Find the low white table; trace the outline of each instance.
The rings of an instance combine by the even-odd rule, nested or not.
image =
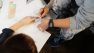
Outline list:
[[[42,0],[32,0],[32,2],[28,4],[24,1],[26,0],[15,0],[15,4],[18,4],[16,6],[16,10],[15,17],[11,18],[8,18],[7,15],[8,9],[7,11],[8,2],[7,1],[9,0],[4,0],[3,6],[4,5],[1,10],[0,15],[0,34],[2,31],[2,29],[7,28],[8,28],[14,24],[15,23],[22,19],[23,17],[28,16],[36,16],[40,8],[44,6],[43,5],[41,1]],[[37,27],[37,26],[40,22],[41,21],[37,22],[33,24],[24,26],[15,32],[15,34],[22,33],[23,33],[29,36],[34,40],[37,47],[38,53],[42,48],[43,46],[50,36],[51,34],[45,31],[45,32],[40,31]]]

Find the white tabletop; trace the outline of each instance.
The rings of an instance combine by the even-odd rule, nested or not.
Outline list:
[[[11,18],[8,18],[7,15],[8,9],[7,11],[8,7],[8,2],[7,1],[9,0],[3,0],[3,6],[0,13],[0,34],[2,31],[2,29],[7,28],[8,28],[15,23],[22,19],[23,17],[28,16],[37,16],[37,12],[38,12],[40,8],[44,6],[41,1],[42,0],[32,0],[32,2],[27,4],[25,1],[26,0],[13,0],[16,2],[14,2],[16,5],[16,10],[15,17]],[[49,33],[45,31],[43,32],[38,29],[37,26],[40,22],[41,21],[37,22],[33,24],[24,26],[15,32],[15,34],[22,33],[26,34],[32,38],[34,40],[37,47],[38,53],[40,51],[43,46],[50,36],[50,33]]]

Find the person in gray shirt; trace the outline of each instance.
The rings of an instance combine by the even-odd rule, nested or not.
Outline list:
[[[61,12],[62,8],[66,8],[71,1],[72,0],[49,0],[51,1],[47,4],[49,5],[47,5],[43,8],[39,11],[41,12],[39,12],[41,17],[45,17],[47,18],[43,18],[42,23],[38,25],[38,28],[41,28],[43,31],[47,29],[48,27],[48,26],[52,27],[56,27],[63,28],[61,30],[61,34],[63,35],[58,36],[64,39],[65,40],[71,40],[74,36],[76,34],[82,31],[90,26],[90,25],[94,20],[94,4],[93,6],[94,0],[75,0],[76,3],[79,7],[76,14],[73,16],[63,19],[63,16],[62,19],[56,19],[57,16],[52,14],[50,11],[50,9],[54,9],[52,10],[57,14],[61,14],[58,12]],[[51,19],[48,19],[49,18]]]

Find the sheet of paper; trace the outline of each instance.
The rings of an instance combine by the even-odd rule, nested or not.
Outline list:
[[[32,2],[27,4],[25,1],[26,0],[15,0],[16,8],[15,16],[11,18],[8,18],[7,14],[8,16],[7,12],[8,14],[8,0],[4,0],[4,4],[3,2],[4,5],[1,10],[0,15],[0,34],[2,31],[2,29],[7,28],[8,28],[14,24],[15,23],[22,19],[24,18],[22,17],[29,16],[36,16],[38,11],[39,11],[40,8],[44,6],[43,5],[41,1],[42,0],[32,0]],[[26,34],[32,38],[34,39],[32,40],[34,40],[37,47],[38,53],[40,51],[43,46],[50,36],[51,34],[45,31],[43,32],[38,29],[37,26],[40,22],[41,21],[37,22],[33,24],[24,26],[18,30],[17,30],[15,34],[22,33]]]
[[[37,27],[37,25],[41,22],[37,22],[33,24],[28,26],[25,26],[21,28],[17,31],[16,30],[16,34],[21,33],[22,33],[26,34],[32,38],[34,39],[32,40],[34,40],[38,50],[39,52],[43,46],[50,36],[50,33],[49,33],[45,31],[44,32],[39,30]]]

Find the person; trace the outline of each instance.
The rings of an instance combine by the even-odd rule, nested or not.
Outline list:
[[[37,50],[34,41],[32,40],[32,38],[29,37],[27,37],[27,35],[24,34],[17,34],[17,36],[15,36],[15,35],[13,36],[13,33],[15,33],[15,31],[22,27],[25,25],[31,24],[36,18],[29,16],[24,17],[25,18],[14,24],[14,25],[8,28],[6,28],[2,30],[2,33],[0,34],[0,47],[4,46],[3,49],[2,48],[0,48],[0,52],[2,52],[2,53],[12,53],[15,52],[15,53],[37,53]],[[14,41],[19,40],[18,43]],[[1,50],[4,50],[4,51],[1,51]],[[18,48],[15,47],[17,46]],[[13,37],[11,37],[12,35]],[[30,1],[30,0],[27,0]],[[21,39],[23,39],[21,40]],[[22,47],[24,47],[22,48]],[[2,7],[2,6],[1,7]],[[24,40],[25,39],[25,40]],[[21,42],[22,41],[22,42]],[[30,42],[31,42],[31,43]],[[4,49],[5,49],[5,50]],[[5,52],[6,51],[6,52]]]
[[[36,18],[29,16],[27,16],[25,17],[21,20],[13,25],[9,28],[7,28],[3,29],[1,34],[0,35],[0,52],[5,53],[37,53],[37,49],[33,40],[33,39],[28,36],[24,34],[19,34],[13,35],[14,32],[18,29],[25,25],[27,25],[33,23]]]
[[[62,34],[56,37],[54,37],[50,40],[51,42],[52,43],[48,43],[52,46],[56,46],[60,44],[60,42],[63,42],[65,40],[71,40],[74,36],[76,34],[82,31],[90,26],[90,25],[94,20],[94,5],[93,4],[94,0],[74,0],[75,2],[78,6],[79,6],[75,15],[74,16],[70,16],[66,18],[65,18],[61,15],[63,15],[62,11],[63,13],[62,9],[68,8],[66,7],[69,6],[69,5],[73,0],[50,0],[50,2],[45,7],[41,9],[39,13],[41,15],[39,16],[43,18],[41,24],[38,25],[38,28],[40,28],[44,31],[45,30],[49,27],[57,27],[61,28],[61,31],[59,32]],[[59,15],[61,17],[62,18],[58,19]],[[90,31],[94,32],[93,30]]]
[[[1,34],[0,35],[0,45],[2,45],[8,38],[12,36],[15,31],[25,25],[31,24],[36,18],[34,18],[30,16],[27,16],[25,17],[21,20],[10,27],[8,28],[3,29]]]
[[[0,46],[0,52],[3,53],[38,53],[37,50],[35,43],[32,38],[24,34],[17,34],[11,37],[7,40],[5,42],[1,48]]]

